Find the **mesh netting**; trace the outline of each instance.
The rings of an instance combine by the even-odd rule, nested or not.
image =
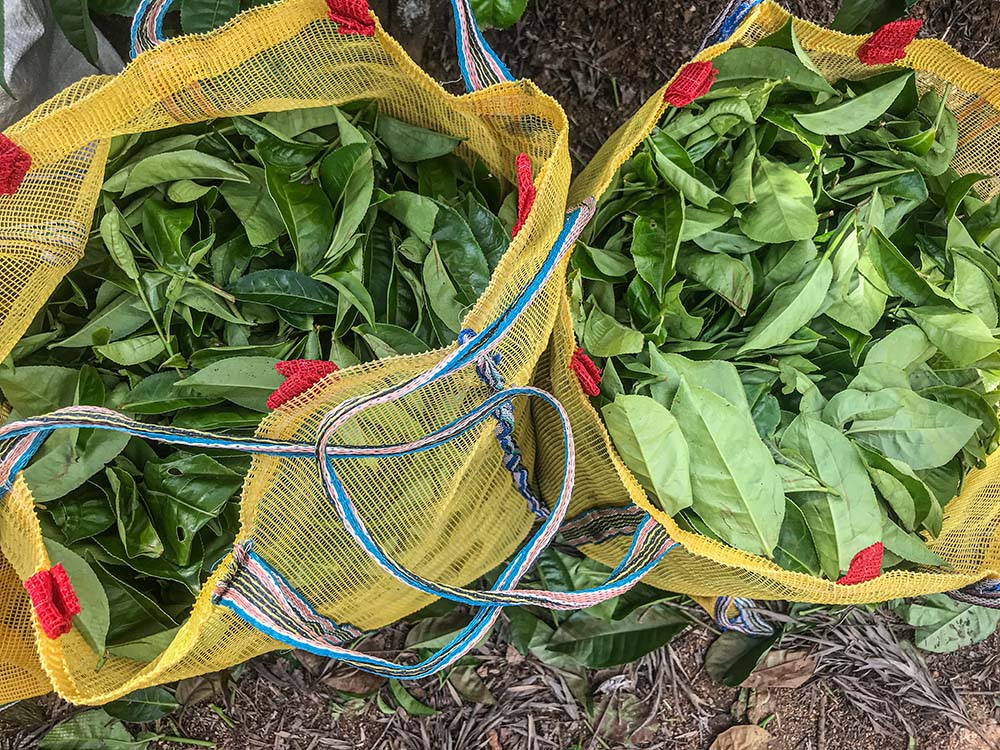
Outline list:
[[[653,505],[615,452],[601,420],[568,367],[575,345],[567,297],[564,293],[550,349],[539,368],[535,384],[557,395],[571,416],[577,452],[577,470],[571,515],[593,507],[633,502],[653,515],[684,548],[675,551],[645,580],[660,587],[697,596],[730,596],[837,604],[866,603],[955,589],[985,577],[1000,577],[1000,456],[994,456],[987,467],[968,476],[962,495],[947,505],[942,533],[928,545],[950,565],[950,571],[890,572],[860,585],[842,586],[813,576],[787,571],[770,561],[679,528],[669,516]],[[937,40],[917,40],[908,46],[906,58],[895,63],[916,70],[918,89],[944,92],[948,83],[952,84],[947,102],[959,123],[959,146],[952,166],[961,174],[978,172],[1000,176],[1000,72],[984,68]],[[570,188],[570,203],[603,194],[618,168],[628,159],[662,117],[664,86],[628,121],[615,132]],[[794,19],[798,39],[828,79],[863,78],[882,72],[887,66],[864,66],[855,56],[865,37],[849,36]],[[729,40],[704,50],[696,60],[711,59],[735,45],[750,46],[783,26],[790,16],[779,5],[766,0],[749,14]],[[560,447],[550,443],[558,427],[541,409],[534,416],[539,443],[536,475],[544,487],[554,486],[558,476]],[[586,553],[613,566],[621,557],[629,541],[622,539],[586,548]],[[1000,178],[978,183],[988,198],[1000,191]]]
[[[287,0],[243,14],[215,33],[175,40],[140,56],[117,77],[88,78],[66,90],[5,133],[33,156],[33,166],[15,196],[0,197],[0,358],[6,355],[65,273],[81,258],[101,184],[110,137],[225,116],[373,100],[388,114],[465,140],[458,154],[482,159],[491,170],[514,182],[517,153],[531,157],[537,194],[530,216],[500,264],[485,294],[470,312],[464,325],[479,330],[505,308],[533,277],[561,229],[570,175],[565,117],[558,105],[527,82],[503,84],[467,96],[451,96],[425,75],[378,25],[374,37],[338,35],[323,0]],[[466,584],[510,556],[534,520],[503,466],[490,423],[442,448],[398,458],[344,462],[337,469],[367,525],[386,548],[413,571],[450,584]],[[191,616],[161,657],[149,664],[112,656],[97,670],[97,657],[75,630],[54,641],[37,634],[21,581],[49,565],[30,491],[20,478],[0,509],[0,703],[55,689],[70,702],[100,704],[142,687],[217,670],[282,646],[210,600],[212,586],[231,561],[224,559],[197,599]],[[243,489],[239,541],[253,537],[256,549],[325,615],[367,630],[387,624],[427,604],[431,597],[401,585],[374,566],[344,532],[310,461],[257,457]],[[337,434],[339,444],[402,443],[428,433],[482,402],[488,390],[469,367],[390,404],[372,408]],[[407,380],[440,360],[441,351],[376,362],[341,371],[266,417],[258,434],[312,441],[324,412],[347,398]],[[526,384],[543,350],[556,317],[561,284],[553,281],[519,319],[497,348],[507,384]],[[533,431],[526,426],[527,405],[516,404],[517,438],[529,469],[535,456]]]

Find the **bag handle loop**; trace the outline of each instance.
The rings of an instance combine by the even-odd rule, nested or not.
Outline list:
[[[486,41],[476,21],[470,0],[450,0],[455,21],[457,50],[461,74],[468,92],[478,91],[498,83],[516,80]],[[141,0],[133,19],[130,32],[132,58],[165,42],[163,31],[163,21],[174,0]],[[328,15],[340,34],[374,35],[375,27],[373,16],[365,0],[326,0],[329,11]]]

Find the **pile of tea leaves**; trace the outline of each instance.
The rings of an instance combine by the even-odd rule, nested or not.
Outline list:
[[[826,81],[787,26],[752,48],[734,48],[713,60],[719,74],[709,94],[683,108],[671,108],[637,152],[624,164],[573,254],[570,278],[575,329],[585,350],[605,368],[601,395],[596,399],[619,454],[653,499],[683,527],[773,561],[788,569],[838,580],[857,553],[881,541],[886,549],[882,569],[944,565],[924,542],[940,533],[944,506],[961,490],[966,474],[996,449],[1000,341],[996,337],[1000,283],[1000,200],[983,201],[975,189],[988,175],[958,173],[952,168],[959,132],[944,91],[919,91],[913,71],[889,68],[863,80]]]
[[[341,368],[375,359],[426,351],[454,341],[464,313],[478,299],[509,243],[516,212],[516,194],[480,162],[469,164],[454,152],[460,140],[388,117],[371,104],[343,108],[327,107],[232,118],[114,139],[86,255],[64,279],[0,369],[0,389],[14,420],[74,405],[105,406],[153,423],[238,434],[253,431],[268,410],[267,398],[285,379],[274,368],[282,359],[330,360]],[[95,651],[147,661],[158,655],[186,616],[204,579],[231,546],[239,525],[238,495],[250,457],[218,450],[173,449],[110,431],[66,429],[54,431],[23,474],[39,507],[49,557],[67,569],[83,605],[76,624]]]

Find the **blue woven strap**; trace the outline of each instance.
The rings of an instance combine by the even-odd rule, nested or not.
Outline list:
[[[471,92],[481,90],[498,83],[515,80],[512,74],[486,41],[477,23],[469,0],[451,0],[456,28],[456,39],[460,69],[467,91]]]
[[[730,0],[726,7],[716,18],[702,42],[701,49],[723,41],[730,37],[736,30],[753,8],[760,4],[763,0]]]
[[[505,401],[494,411],[493,416],[497,423],[495,435],[503,453],[503,465],[511,473],[515,487],[525,500],[530,511],[539,519],[543,519],[548,515],[548,511],[531,489],[527,470],[522,463],[523,456],[513,436],[515,422],[513,404],[509,401]],[[500,354],[480,357],[476,364],[477,375],[487,386],[491,394],[502,392],[505,387],[504,379],[499,370]],[[462,343],[475,335],[473,329],[462,329],[457,340]]]
[[[475,645],[491,626],[503,606],[530,604],[555,609],[573,609],[592,605],[626,591],[676,546],[661,526],[648,516],[637,525],[627,555],[603,585],[574,592],[552,592],[516,589],[517,584],[556,535],[567,511],[575,470],[574,448],[568,417],[556,398],[532,387],[510,387],[489,395],[479,406],[437,430],[404,444],[342,447],[332,440],[339,427],[372,407],[398,400],[426,385],[465,368],[492,361],[492,350],[560,267],[594,208],[592,199],[569,213],[559,237],[530,283],[493,322],[477,333],[467,332],[458,346],[435,366],[409,380],[375,393],[347,400],[329,412],[319,428],[316,443],[258,438],[229,438],[198,431],[145,424],[100,407],[70,407],[48,415],[15,422],[0,428],[0,490],[5,494],[47,436],[59,428],[90,428],[112,430],[166,443],[205,448],[221,448],[289,458],[304,458],[317,461],[326,494],[351,536],[378,566],[401,582],[418,590],[478,607],[477,614],[458,638],[421,665],[402,667],[336,646],[359,632],[348,625],[340,625],[320,616],[289,583],[252,550],[252,540],[243,541],[234,551],[233,563],[215,594],[216,601],[282,641],[350,661],[361,668],[402,678],[418,678],[455,661]],[[513,558],[490,591],[474,591],[435,582],[408,571],[388,554],[368,531],[336,471],[336,463],[347,459],[404,456],[442,446],[505,412],[504,405],[521,396],[539,397],[558,413],[563,433],[564,455],[562,481],[558,499],[525,546]]]
[[[349,625],[340,625],[320,615],[283,577],[252,550],[252,540],[236,545],[232,564],[214,592],[213,601],[232,610],[258,628],[285,643],[351,662],[360,668],[398,678],[419,678],[455,662],[486,634],[503,606],[531,604],[552,609],[574,609],[590,606],[629,590],[676,545],[657,522],[648,517],[636,531],[626,557],[601,586],[574,592],[552,592],[514,588],[554,537],[568,506],[574,471],[573,445],[567,418],[553,397],[531,388],[512,388],[489,397],[481,406],[424,438],[405,444],[382,446],[337,446],[329,444],[322,429],[317,444],[259,438],[231,439],[203,432],[144,424],[107,409],[96,407],[71,407],[48,415],[8,424],[0,429],[0,487],[6,495],[17,473],[24,468],[49,434],[57,429],[86,428],[110,430],[167,443],[206,448],[218,448],[317,461],[329,469],[332,462],[346,459],[399,456],[440,446],[456,438],[492,415],[498,404],[517,395],[536,395],[557,408],[564,426],[565,445],[563,480],[558,502],[526,546],[515,555],[492,590],[477,592],[429,581],[395,564],[366,532],[359,532],[360,518],[349,514],[346,523],[354,526],[352,533],[372,559],[402,582],[420,590],[479,607],[479,611],[460,636],[431,659],[410,668],[344,649],[338,644],[357,636],[359,631]],[[329,499],[336,502],[336,492],[324,473],[324,483]]]

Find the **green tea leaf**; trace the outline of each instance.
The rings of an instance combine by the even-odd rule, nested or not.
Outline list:
[[[266,401],[269,395],[281,385],[284,379],[274,368],[279,360],[265,357],[248,356],[230,358],[219,361],[188,377],[178,381],[174,385],[185,397],[189,394],[201,397],[220,397],[238,405],[261,412],[268,411]]]
[[[265,181],[270,195],[277,207],[295,250],[297,271],[309,275],[319,267],[330,245],[334,233],[333,210],[329,200],[319,184],[292,181],[288,172],[269,164],[265,164]]]
[[[800,415],[785,429],[780,441],[780,450],[802,460],[824,484],[836,491],[838,495],[823,493],[801,493],[796,495],[796,502],[811,533],[822,569],[829,579],[835,580],[847,570],[854,555],[880,540],[881,522],[877,500],[870,484],[865,466],[848,438],[837,429],[815,419]]]
[[[242,485],[242,477],[208,456],[175,454],[173,459],[147,462],[143,468],[143,477],[146,489],[145,498],[151,518],[158,529],[167,554],[181,567],[190,562],[191,547],[197,532],[218,515],[226,503]]]
[[[833,270],[830,261],[824,257],[804,268],[799,278],[792,283],[779,287],[765,313],[749,332],[746,340],[737,353],[743,354],[749,351],[769,349],[783,344],[800,329],[811,321],[821,307],[832,280]]]
[[[241,301],[271,306],[277,309],[300,314],[337,314],[338,294],[331,287],[304,274],[288,270],[272,269],[253,272],[240,278],[233,284],[229,286],[228,291]]]
[[[153,739],[157,739],[155,735],[145,735],[137,740],[119,720],[111,717],[104,709],[91,709],[78,714],[67,720],[56,725],[41,738],[39,746],[42,750],[145,750]]]
[[[760,157],[753,177],[753,189],[757,202],[744,210],[739,222],[741,230],[751,239],[764,243],[775,243],[808,239],[814,236],[818,227],[818,220],[809,184],[804,176],[782,163]]]
[[[394,160],[405,162],[415,162],[435,158],[452,152],[462,140],[401,121],[380,113],[375,132],[389,150]]]
[[[194,150],[179,150],[149,156],[136,164],[130,171],[122,197],[126,197],[145,188],[183,179],[196,180],[228,180],[245,183],[250,180],[243,171],[225,160]],[[205,2],[205,0],[187,0],[187,2]],[[211,0],[222,2],[227,0]]]
[[[993,355],[1000,346],[1000,341],[993,336],[990,328],[976,315],[945,306],[936,305],[907,309],[906,312],[923,331],[931,342],[940,349],[942,353],[956,365],[969,365]]]
[[[178,708],[179,704],[168,691],[161,687],[149,687],[140,689],[106,705],[104,709],[110,716],[132,723],[145,723],[157,720],[170,714]]]
[[[910,80],[910,74],[901,75],[878,87],[861,95],[815,112],[795,115],[795,119],[804,127],[813,132],[823,135],[840,135],[852,133],[864,127],[885,113],[891,106]]]
[[[108,600],[100,581],[88,563],[73,551],[51,539],[44,539],[46,552],[52,565],[61,564],[65,570],[80,603],[80,613],[73,618],[73,624],[81,636],[98,656],[103,656],[110,620],[110,612]]]
[[[671,410],[689,447],[693,509],[712,529],[730,544],[744,550],[770,557],[777,542],[784,511],[784,499],[780,479],[770,454],[758,436],[748,409],[731,403],[709,390],[682,379]]]
[[[905,463],[914,469],[927,469],[943,465],[957,453],[981,425],[980,421],[946,405],[922,397],[910,390],[899,388],[887,388],[870,394],[848,389],[833,396],[822,414],[824,421],[838,427],[846,427],[846,433],[855,440],[876,450],[885,456]]]
[[[627,466],[643,486],[666,512],[673,515],[693,503],[689,467],[688,445],[675,419],[667,409],[652,398],[639,395],[619,395],[614,401],[602,407],[602,415],[616,448]]]
[[[185,34],[193,34],[207,32],[219,27],[239,13],[240,7],[238,0],[182,0],[180,7],[182,28]]]
[[[1000,622],[1000,611],[983,608],[953,600],[942,593],[922,597],[912,603],[899,606],[895,610],[905,622],[915,628],[914,640],[919,649],[936,653],[947,653],[982,641],[994,632]]]

